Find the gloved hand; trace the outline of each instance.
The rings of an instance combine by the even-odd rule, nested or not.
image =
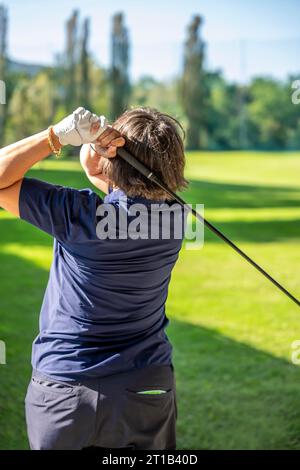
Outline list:
[[[79,107],[71,114],[57,124],[53,126],[53,130],[62,145],[68,145],[79,146],[83,144],[93,142],[103,133],[106,128],[106,119],[103,115],[99,117],[82,107]]]

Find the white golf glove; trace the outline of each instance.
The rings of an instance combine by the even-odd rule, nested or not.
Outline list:
[[[53,130],[62,145],[68,145],[79,146],[83,144],[90,143],[94,141],[103,133],[106,128],[106,119],[103,115],[99,117],[82,107],[79,107],[71,114],[57,124],[53,126]]]

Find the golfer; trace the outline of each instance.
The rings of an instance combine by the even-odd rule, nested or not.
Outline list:
[[[83,108],[79,108],[62,121],[46,130],[4,148],[0,152],[0,206],[53,237],[54,241],[53,258],[49,279],[40,313],[39,332],[32,349],[32,374],[25,400],[27,430],[31,449],[83,449],[92,447],[142,449],[175,449],[177,408],[172,348],[165,331],[168,324],[165,309],[170,277],[181,247],[183,235],[177,236],[174,228],[177,222],[184,219],[182,211],[172,210],[174,202],[160,189],[117,156],[117,148],[124,145],[134,155],[157,174],[172,191],[181,190],[187,185],[184,176],[184,151],[178,123],[171,117],[149,108],[139,108],[126,111],[111,126],[107,126],[104,116],[99,117]],[[81,165],[92,184],[107,195],[103,198],[90,189],[79,190],[25,177],[26,171],[53,152],[59,157],[63,145],[81,146],[80,157]],[[172,222],[168,237],[146,235],[154,231],[143,227],[131,236],[138,225],[130,210],[137,205],[148,221],[154,206],[156,214],[161,204]],[[156,217],[154,232],[161,228],[165,217]]]

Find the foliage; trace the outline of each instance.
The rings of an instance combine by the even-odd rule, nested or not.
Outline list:
[[[200,133],[205,129],[205,117],[207,108],[206,104],[207,92],[205,85],[203,65],[204,59],[204,44],[200,35],[200,28],[203,21],[200,16],[194,16],[188,29],[188,36],[185,43],[184,56],[184,68],[181,83],[182,106],[186,115],[188,123],[187,126],[187,149],[198,149],[201,145]]]
[[[135,82],[130,84],[129,69],[129,35],[123,15],[119,13],[114,16],[111,40],[112,57],[110,67],[105,70],[89,52],[89,19],[80,20],[79,13],[75,10],[66,24],[66,41],[65,50],[57,56],[53,67],[23,67],[13,68],[12,63],[6,56],[6,27],[2,29],[0,45],[0,64],[6,77],[7,105],[0,107],[0,141],[8,143],[34,133],[57,121],[79,106],[88,106],[93,112],[107,116],[113,121],[122,111],[131,106],[150,106],[177,117],[186,130],[186,147],[216,150],[256,149],[271,150],[291,150],[300,148],[300,105],[292,104],[292,82],[299,77],[289,77],[283,82],[270,77],[258,77],[246,84],[229,83],[220,72],[205,69],[205,46],[199,33],[203,18],[195,16],[189,26],[184,49],[183,75],[164,81],[159,81],[150,76],[143,76]],[[2,24],[7,25],[6,10],[1,9]],[[71,154],[71,149],[65,149],[64,154]]]
[[[111,42],[112,44],[112,61],[110,73],[111,93],[110,117],[114,120],[116,118],[127,109],[130,92],[130,87],[128,70],[129,60],[129,42],[128,31],[124,24],[124,17],[122,13],[118,13],[113,16],[113,25]]]

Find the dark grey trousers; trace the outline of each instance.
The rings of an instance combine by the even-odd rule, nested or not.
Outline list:
[[[25,400],[25,406],[28,435],[31,449],[37,450],[48,449],[81,449],[89,447],[147,449],[176,449],[176,423],[177,413],[175,376],[173,366],[158,366],[154,365],[132,371],[74,384],[52,380],[34,371],[30,382]],[[155,394],[142,394],[137,392],[162,389],[165,393]]]

